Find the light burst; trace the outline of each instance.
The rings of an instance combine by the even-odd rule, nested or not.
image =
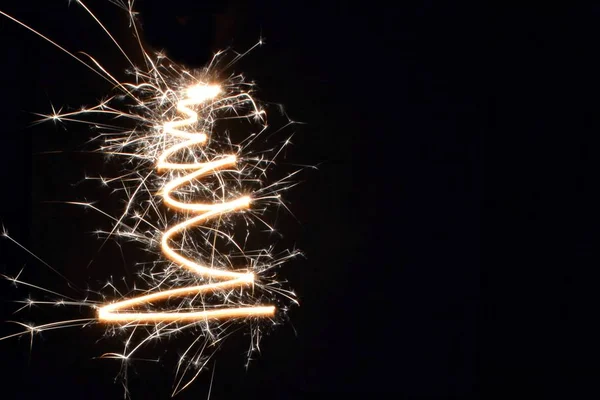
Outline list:
[[[110,1],[129,13],[132,29],[144,60],[143,66],[136,66],[90,9],[80,1],[76,1],[106,33],[131,65],[129,82],[121,82],[93,57],[82,58],[4,12],[0,13],[46,40],[112,84],[117,92],[93,106],[67,112],[60,110],[41,116],[40,122],[83,123],[97,131],[93,141],[100,144],[97,151],[119,161],[123,171],[116,177],[88,177],[121,193],[126,200],[122,214],[113,216],[88,202],[67,202],[97,211],[112,220],[112,229],[97,232],[103,239],[122,238],[138,243],[157,256],[153,263],[139,263],[133,290],[123,294],[112,281],[80,300],[24,281],[19,275],[5,278],[44,293],[50,299],[42,301],[27,299],[19,310],[41,305],[88,307],[94,314],[88,318],[55,322],[35,326],[17,322],[24,330],[4,338],[36,333],[60,328],[96,324],[105,326],[107,335],[122,334],[126,337],[122,352],[106,352],[102,357],[122,360],[124,366],[150,341],[187,331],[193,332],[191,342],[179,360],[173,394],[178,393],[196,378],[233,326],[247,326],[252,338],[248,355],[256,351],[266,326],[277,323],[291,304],[297,304],[295,295],[275,276],[278,266],[300,253],[294,249],[274,254],[274,246],[250,249],[248,238],[264,226],[269,233],[276,231],[265,219],[266,210],[284,206],[280,193],[294,186],[294,173],[267,185],[267,172],[284,147],[290,144],[289,138],[279,147],[262,150],[255,144],[267,129],[266,112],[253,97],[254,85],[239,74],[223,75],[228,68],[246,54],[238,54],[228,60],[225,52],[217,53],[208,66],[200,70],[188,70],[159,53],[148,52],[141,42],[132,2]],[[229,120],[247,121],[250,130],[243,140],[234,144],[225,126]],[[3,236],[19,244],[4,231]]]

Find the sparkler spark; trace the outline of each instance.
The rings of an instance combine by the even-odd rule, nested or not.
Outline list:
[[[249,326],[252,339],[248,355],[258,349],[258,342],[263,335],[260,319],[275,323],[291,302],[297,304],[295,294],[276,278],[275,270],[289,259],[299,254],[295,249],[274,255],[272,245],[265,248],[251,249],[248,238],[259,230],[257,225],[264,225],[269,233],[276,230],[264,220],[265,211],[273,206],[285,206],[280,193],[294,186],[293,173],[274,183],[265,184],[267,173],[274,161],[269,155],[278,156],[290,142],[289,137],[280,148],[261,150],[256,141],[267,130],[266,113],[252,97],[253,86],[240,75],[233,74],[224,78],[221,63],[226,53],[217,53],[206,69],[190,71],[174,63],[160,53],[152,54],[145,49],[139,35],[132,1],[110,0],[128,12],[134,36],[138,42],[145,67],[137,66],[87,6],[80,1],[76,1],[94,20],[115,44],[131,66],[129,73],[134,83],[121,82],[93,57],[81,58],[8,14],[1,14],[36,34],[110,82],[119,92],[93,106],[74,111],[54,111],[48,115],[41,115],[41,121],[87,124],[99,133],[93,139],[102,143],[97,151],[111,157],[121,157],[123,169],[119,176],[92,178],[122,194],[128,200],[121,215],[114,216],[87,202],[70,202],[96,211],[112,220],[112,229],[97,231],[106,241],[110,238],[123,238],[143,245],[158,256],[156,262],[140,264],[134,288],[123,294],[111,280],[98,292],[91,292],[82,301],[24,281],[19,276],[8,280],[43,292],[55,299],[37,301],[28,298],[21,310],[36,305],[86,306],[95,312],[95,318],[74,319],[39,325],[17,323],[26,330],[0,339],[66,327],[96,324],[104,326],[108,335],[129,332],[122,352],[106,352],[102,358],[120,359],[124,364],[148,342],[187,330],[195,330],[196,336],[180,358],[176,370],[175,394],[187,387],[198,375],[213,354],[209,349],[218,347],[237,320]],[[222,125],[229,120],[247,121],[259,124],[260,128],[235,145]],[[246,235],[239,233],[240,221],[245,221]],[[236,56],[224,69],[229,67],[247,53]],[[108,288],[118,297],[114,300],[105,292]],[[15,242],[5,231],[3,235]]]

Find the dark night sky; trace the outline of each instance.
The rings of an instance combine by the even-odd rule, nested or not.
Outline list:
[[[301,184],[286,195],[295,216],[278,221],[284,244],[295,244],[307,254],[281,271],[300,295],[301,306],[290,313],[290,320],[263,340],[261,355],[244,371],[245,337],[233,338],[217,365],[212,398],[314,399],[320,394],[351,394],[379,399],[380,393],[394,393],[396,398],[513,398],[516,392],[532,398],[591,398],[586,386],[599,371],[591,367],[590,324],[585,304],[593,304],[592,243],[597,243],[598,231],[590,218],[597,179],[592,179],[597,127],[598,62],[596,55],[600,8],[487,10],[481,5],[405,0],[393,6],[371,2],[349,5],[343,2],[138,1],[146,43],[189,66],[202,66],[214,51],[229,46],[242,51],[264,36],[267,42],[235,67],[259,85],[259,98],[284,105],[291,118],[305,123],[292,128],[297,134],[284,162],[320,166],[301,173]],[[92,104],[111,88],[64,54],[8,20],[0,19],[2,118],[0,171],[2,182],[0,220],[18,240],[69,277],[81,282],[124,270],[116,246],[96,255],[97,243],[88,233],[107,221],[83,210],[44,202],[50,200],[102,200],[105,195],[75,182],[106,167],[104,160],[75,152],[90,135],[78,127],[30,126],[33,112],[48,112],[50,105]],[[48,332],[36,339],[31,353],[26,339],[0,342],[3,387],[12,398],[117,399],[123,394],[113,380],[118,364],[92,358],[107,349],[97,328]],[[127,64],[87,15],[65,1],[10,1],[0,8],[44,32],[66,48],[89,52],[118,74]],[[130,372],[133,399],[160,399],[168,397],[172,376],[169,364],[139,364]],[[12,244],[0,241],[0,272],[14,274],[25,264],[28,280],[63,289],[65,283]],[[131,54],[134,50],[126,19],[114,6],[95,0],[92,8]],[[29,292],[1,286],[0,320],[12,320],[15,305],[9,302]],[[206,398],[209,372],[180,398]],[[77,310],[52,309],[36,314],[44,319],[81,316]],[[176,344],[164,342],[155,351],[177,351]],[[0,333],[10,333],[16,328],[3,323]],[[125,257],[134,260],[137,250],[129,249]],[[85,267],[91,258],[97,259],[91,271]]]

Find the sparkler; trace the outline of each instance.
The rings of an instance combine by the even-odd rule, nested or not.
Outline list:
[[[210,357],[208,348],[217,346],[235,321],[244,321],[251,329],[252,340],[249,353],[257,350],[262,331],[258,319],[276,322],[276,305],[284,313],[290,302],[297,304],[294,293],[284,288],[284,283],[277,280],[275,269],[299,252],[289,250],[278,255],[273,253],[273,246],[255,250],[246,249],[248,236],[261,224],[274,231],[262,216],[267,207],[284,205],[280,193],[293,186],[293,173],[270,185],[264,185],[267,170],[284,147],[291,143],[289,139],[277,150],[256,151],[256,141],[267,129],[265,112],[252,97],[253,85],[237,74],[221,80],[221,63],[225,53],[218,53],[205,69],[198,71],[189,71],[160,54],[152,55],[142,46],[131,1],[126,2],[110,1],[127,11],[146,66],[136,66],[89,8],[80,1],[76,1],[108,35],[130,64],[134,83],[121,83],[93,57],[80,58],[38,32],[2,11],[0,13],[43,38],[113,84],[119,92],[94,106],[71,112],[54,111],[51,115],[41,115],[41,121],[85,123],[100,131],[94,140],[102,142],[98,150],[106,155],[125,158],[123,174],[115,178],[95,177],[105,185],[118,184],[117,189],[126,196],[127,202],[122,215],[114,217],[89,203],[71,202],[102,213],[114,221],[111,231],[98,231],[104,238],[121,237],[143,244],[160,257],[154,263],[140,265],[136,289],[122,296],[111,281],[105,285],[120,297],[110,300],[101,292],[102,300],[79,300],[65,296],[53,301],[26,301],[25,307],[37,304],[83,305],[95,310],[95,317],[33,326],[22,324],[26,329],[9,337],[69,326],[80,326],[97,323],[107,327],[107,333],[130,331],[122,353],[105,353],[104,358],[116,358],[126,362],[148,341],[193,329],[197,335],[178,362],[174,394],[188,386],[198,375]],[[233,144],[227,132],[218,129],[221,122],[233,119],[259,123],[260,130],[249,134],[241,143]],[[58,296],[56,292],[22,281],[19,276],[7,279]],[[235,226],[241,220],[247,224],[244,241],[239,241]],[[133,128],[113,124],[115,120],[133,121]],[[237,62],[245,53],[236,56],[225,68]],[[107,123],[96,118],[112,118]],[[159,302],[167,305],[157,309]]]

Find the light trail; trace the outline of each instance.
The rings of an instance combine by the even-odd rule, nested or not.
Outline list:
[[[165,185],[162,194],[165,204],[176,210],[199,213],[199,215],[175,225],[164,233],[161,242],[163,254],[169,259],[183,267],[203,277],[225,279],[226,281],[175,289],[166,290],[102,306],[98,309],[98,319],[102,322],[156,322],[193,321],[211,319],[223,319],[256,316],[274,316],[275,306],[239,307],[205,311],[187,312],[134,312],[124,313],[118,311],[175,297],[206,293],[254,284],[254,274],[250,272],[237,272],[209,267],[201,265],[183,256],[170,246],[170,240],[175,236],[196,225],[223,214],[246,208],[250,205],[250,197],[244,196],[228,202],[212,204],[200,203],[186,203],[175,200],[172,196],[173,191],[179,187],[205,176],[219,169],[234,166],[237,160],[235,156],[227,156],[211,162],[186,164],[169,162],[168,157],[181,150],[206,143],[207,135],[202,132],[196,133],[185,131],[178,128],[197,124],[199,115],[190,107],[199,105],[219,95],[221,88],[216,85],[197,85],[187,89],[187,98],[178,102],[177,110],[189,118],[164,124],[164,133],[184,139],[184,142],[172,145],[159,156],[157,166],[158,171],[171,170],[196,170],[191,173],[172,180]]]

